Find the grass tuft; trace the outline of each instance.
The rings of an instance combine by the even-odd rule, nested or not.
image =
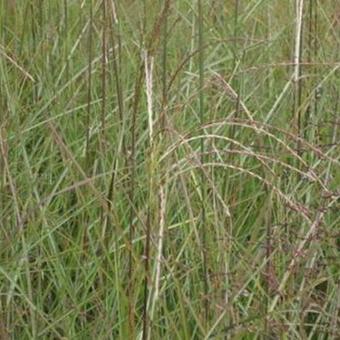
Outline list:
[[[339,142],[340,7],[335,0],[253,1],[166,1],[146,0],[36,1],[4,0],[0,5],[0,339],[280,339],[337,339],[340,333],[339,238],[340,163]]]

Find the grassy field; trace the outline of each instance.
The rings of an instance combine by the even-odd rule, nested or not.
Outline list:
[[[340,339],[340,143],[340,3],[335,0],[196,0],[28,0],[0,0],[0,339],[321,339]]]

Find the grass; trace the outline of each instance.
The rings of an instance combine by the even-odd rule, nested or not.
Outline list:
[[[340,8],[333,0],[259,1],[170,1],[55,0],[39,1],[3,0],[0,6],[0,339],[329,339],[337,339],[340,331],[339,208],[339,168]]]

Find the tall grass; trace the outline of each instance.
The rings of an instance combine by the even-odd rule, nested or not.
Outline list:
[[[333,0],[249,1],[157,1],[71,0],[21,1],[3,0],[0,4],[0,339],[240,339],[337,339],[340,329],[339,260],[339,97],[340,41],[339,6]]]

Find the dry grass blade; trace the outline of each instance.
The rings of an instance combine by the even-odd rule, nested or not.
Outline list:
[[[242,100],[239,100],[239,95],[232,87],[220,74],[216,73],[215,74],[212,80],[221,86],[224,92],[227,96],[229,98],[234,102],[240,101],[239,102],[239,104],[242,112],[243,111],[247,116],[252,122],[254,119],[252,113],[250,112],[245,104]]]
[[[0,52],[2,56],[3,56],[12,64],[18,69],[20,70],[23,75],[34,83],[35,81],[35,80],[31,74],[27,72],[24,68],[17,63],[11,56],[6,53],[4,47],[0,45]]]

